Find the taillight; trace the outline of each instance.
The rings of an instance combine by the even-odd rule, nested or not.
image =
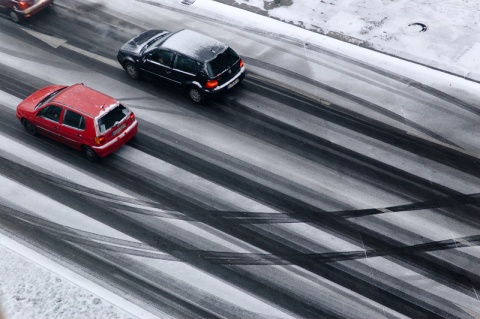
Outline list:
[[[30,6],[26,3],[28,2],[23,1],[19,1],[21,2],[18,2],[18,6],[20,10],[24,10],[28,8]]]
[[[239,62],[240,68],[244,67],[244,63],[242,59],[240,59],[240,64]]]
[[[134,118],[135,120],[135,116],[133,112],[131,112],[129,118],[133,120]]]
[[[105,138],[104,136],[96,136],[95,139],[95,143],[98,145],[102,144],[104,142]]]
[[[205,88],[210,89],[212,89],[218,86],[218,81],[216,80],[210,80],[205,84]]]

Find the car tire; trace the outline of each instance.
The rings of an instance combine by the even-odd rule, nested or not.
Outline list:
[[[203,104],[205,101],[205,96],[203,92],[198,87],[194,86],[190,86],[187,90],[188,97],[195,103],[199,104]]]
[[[51,4],[44,10],[46,14],[48,14],[56,17],[57,16],[57,12],[53,3]]]
[[[140,71],[139,69],[134,63],[130,62],[126,62],[124,65],[124,69],[129,77],[133,79],[138,80],[140,77]]]
[[[16,10],[12,9],[8,11],[8,13],[11,20],[16,23],[20,23],[22,21],[22,17],[18,14]]]
[[[99,161],[99,157],[92,148],[86,145],[83,145],[82,148],[82,153],[84,154],[85,158],[91,162],[97,162]]]
[[[38,133],[35,126],[29,121],[26,119],[22,119],[22,121],[21,122],[25,129],[27,133],[33,136],[39,135],[38,134]]]

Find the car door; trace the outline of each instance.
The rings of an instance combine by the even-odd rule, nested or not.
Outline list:
[[[60,124],[60,120],[63,114],[63,108],[57,105],[50,104],[41,109],[37,114],[35,120],[35,125],[39,133],[61,142],[63,142],[63,139],[61,135]]]
[[[61,127],[60,127],[64,143],[72,147],[79,149],[84,142],[85,138],[86,138],[85,134],[86,122],[86,118],[82,115],[69,109],[65,109],[64,114],[62,118]]]
[[[159,48],[145,54],[142,60],[142,70],[148,73],[163,79],[170,81],[176,82],[172,77],[172,65],[174,54],[172,51]]]
[[[194,60],[186,56],[180,54],[176,54],[174,60],[172,70],[172,77],[176,82],[184,85],[190,83],[194,81],[198,81],[197,70],[197,62]]]

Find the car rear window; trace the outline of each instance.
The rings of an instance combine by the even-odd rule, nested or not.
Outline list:
[[[100,133],[103,133],[107,131],[114,126],[117,122],[121,122],[130,112],[128,109],[123,106],[124,105],[119,104],[118,106],[112,109],[106,114],[99,118],[98,118],[97,122]]]
[[[237,53],[231,48],[227,48],[224,52],[220,53],[217,57],[210,61],[206,65],[209,76],[214,77],[228,69],[238,61],[239,57]]]

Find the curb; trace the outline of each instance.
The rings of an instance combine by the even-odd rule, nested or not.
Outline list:
[[[243,4],[239,4],[234,0],[212,0],[217,2],[257,14],[290,24],[300,28],[326,36],[367,49],[411,63],[415,64],[447,74],[461,78],[468,81],[480,84],[480,73],[470,71],[464,75],[459,69],[454,66],[426,59],[412,55],[406,52],[386,47],[382,50],[375,48],[373,44],[367,41],[363,40],[343,34],[342,32],[330,31],[326,33],[319,27],[308,29],[300,24],[296,24],[290,21],[286,21],[270,16],[268,11],[260,8],[242,3]]]

